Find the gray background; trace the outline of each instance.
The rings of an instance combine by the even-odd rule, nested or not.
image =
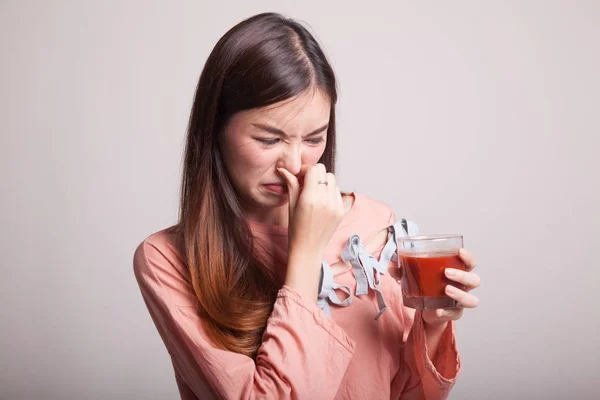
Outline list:
[[[450,399],[591,399],[599,372],[597,258],[592,258],[592,246],[600,239],[598,153],[600,82],[600,1],[520,1],[356,2],[277,1],[195,2],[103,1],[1,1],[0,6],[0,181],[2,192],[0,214],[1,289],[0,294],[0,399],[176,399],[177,394],[169,359],[148,315],[131,271],[133,250],[146,236],[175,222],[183,142],[192,97],[202,65],[219,37],[239,20],[261,11],[279,11],[307,22],[323,44],[340,79],[338,176],[344,190],[357,190],[391,205],[397,214],[416,220],[425,232],[461,232],[479,262],[481,305],[457,324],[464,368]]]

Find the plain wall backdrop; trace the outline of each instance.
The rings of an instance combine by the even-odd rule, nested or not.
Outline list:
[[[132,272],[133,250],[145,237],[176,222],[183,143],[193,95],[203,64],[216,41],[234,24],[258,12],[277,11],[306,22],[323,45],[338,76],[340,88],[338,177],[344,190],[357,190],[393,206],[396,214],[417,221],[424,232],[463,232],[466,245],[478,258],[480,308],[467,312],[456,328],[464,367],[450,399],[592,399],[600,372],[598,258],[591,255],[600,238],[599,191],[600,1],[373,1],[365,2],[335,1],[0,1],[0,264],[0,399],[178,399],[169,357],[146,310]]]

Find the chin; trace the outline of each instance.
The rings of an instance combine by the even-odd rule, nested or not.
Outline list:
[[[283,206],[287,204],[288,203],[288,199],[287,195],[285,196],[280,196],[270,195],[268,194],[264,196],[260,204],[264,207],[271,208],[275,208]]]
[[[253,197],[258,205],[265,208],[275,208],[280,207],[288,203],[288,198],[287,194],[277,194],[272,192],[266,191],[261,191],[258,196]]]

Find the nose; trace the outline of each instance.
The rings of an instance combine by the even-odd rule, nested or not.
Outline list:
[[[300,172],[302,164],[302,150],[300,145],[296,144],[291,144],[288,146],[286,146],[282,153],[276,167],[282,167],[284,168],[294,175],[298,175]]]

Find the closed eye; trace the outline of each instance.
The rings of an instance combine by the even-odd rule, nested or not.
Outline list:
[[[307,142],[311,143],[309,144],[317,145],[321,144],[324,140],[323,137],[317,137],[319,138],[315,138],[307,139]]]
[[[265,145],[270,146],[275,144],[279,142],[281,140],[277,138],[271,139],[263,139],[257,138],[256,140]]]
[[[272,146],[280,142],[281,140],[282,139],[276,138],[271,139],[259,138],[254,139],[266,146]],[[312,145],[317,145],[321,144],[324,140],[324,138],[322,137],[316,137],[318,138],[314,138],[306,139],[306,142]]]

